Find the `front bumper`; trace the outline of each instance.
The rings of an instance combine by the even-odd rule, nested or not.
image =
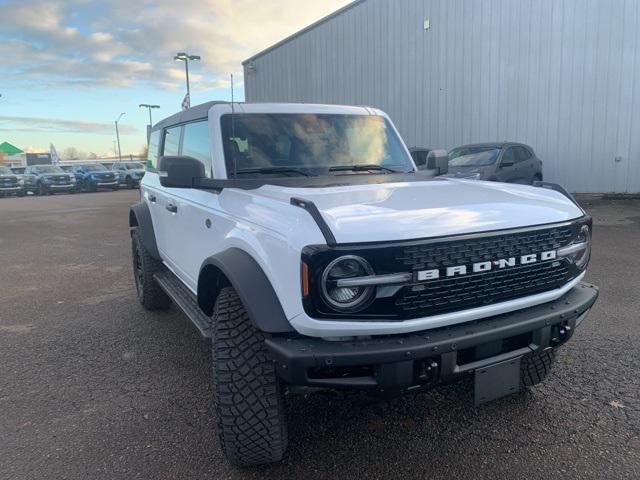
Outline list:
[[[23,190],[23,187],[19,186],[15,186],[17,187],[0,187],[0,193],[17,193]]]
[[[326,388],[363,388],[385,390],[401,390],[427,388],[444,383],[449,383],[477,369],[559,346],[570,339],[576,327],[582,322],[597,299],[599,292],[595,286],[585,283],[581,283],[560,298],[552,302],[478,321],[406,335],[396,335],[362,340],[333,342],[315,338],[292,339],[279,337],[266,338],[266,343],[282,379],[291,385]]]
[[[71,191],[75,189],[75,184],[43,184],[46,188],[52,191]]]

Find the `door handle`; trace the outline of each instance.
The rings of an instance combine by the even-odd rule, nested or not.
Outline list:
[[[178,208],[177,206],[172,204],[168,204],[165,209],[172,213],[176,213],[178,212]]]
[[[157,202],[157,198],[156,196],[152,194],[153,195],[149,195],[149,198],[148,196],[150,202],[155,204]]]

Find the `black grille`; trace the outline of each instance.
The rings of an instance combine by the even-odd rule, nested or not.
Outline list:
[[[402,310],[407,318],[443,313],[477,307],[559,288],[567,281],[568,273],[566,261],[553,260],[544,262],[467,275],[422,282],[404,287],[395,298],[395,305]],[[549,229],[459,240],[449,240],[443,243],[429,243],[404,247],[396,256],[396,261],[409,270],[416,271],[438,269],[464,265],[470,268],[475,263],[492,261],[552,251],[569,244],[573,235],[571,226]]]

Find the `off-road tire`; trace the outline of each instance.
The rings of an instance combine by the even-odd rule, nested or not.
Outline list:
[[[218,434],[221,447],[229,462],[237,466],[247,466],[271,463],[281,460],[288,443],[283,391],[273,363],[268,354],[262,333],[253,326],[235,290],[228,286],[220,292],[215,305],[213,316],[213,340],[212,344],[214,405],[217,415]]]
[[[154,278],[154,274],[160,272],[165,268],[161,262],[150,255],[143,243],[138,229],[137,228],[132,231],[132,256],[134,279],[139,300],[145,309],[152,311],[168,309],[171,304],[171,300],[160,287]]]
[[[555,350],[551,349],[539,353],[533,354],[522,359],[521,364],[521,387],[524,389],[541,383],[547,376],[550,372],[555,359]]]

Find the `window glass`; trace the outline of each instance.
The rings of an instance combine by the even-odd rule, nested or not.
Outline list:
[[[207,121],[188,123],[184,127],[184,135],[181,155],[195,158],[204,164],[207,176],[211,177],[211,157],[209,145],[208,125]]]
[[[238,174],[249,175],[264,174],[255,170],[286,168],[304,171],[311,175],[326,174],[334,167],[349,167],[355,165],[377,165],[396,171],[412,171],[413,167],[400,139],[387,121],[380,116],[316,114],[240,114],[222,116],[222,131],[227,169],[231,178],[236,167]]]
[[[179,155],[180,137],[182,129],[182,126],[178,126],[165,130],[164,144],[163,153],[164,156],[175,156]]]
[[[471,167],[486,166],[494,164],[498,159],[500,152],[500,148],[492,147],[479,146],[477,147],[465,147],[452,150],[449,154],[449,165],[456,167]]]
[[[515,148],[516,152],[516,158],[518,162],[522,162],[530,159],[532,156],[528,149],[527,149],[523,147],[517,147]]]
[[[515,149],[516,148],[510,147],[505,152],[503,156],[502,163],[516,163],[517,159],[516,160]]]
[[[151,132],[148,151],[147,164],[147,168],[157,168],[158,150],[159,146],[160,134],[161,130],[156,130]],[[118,170],[123,170],[119,164],[117,167]]]

